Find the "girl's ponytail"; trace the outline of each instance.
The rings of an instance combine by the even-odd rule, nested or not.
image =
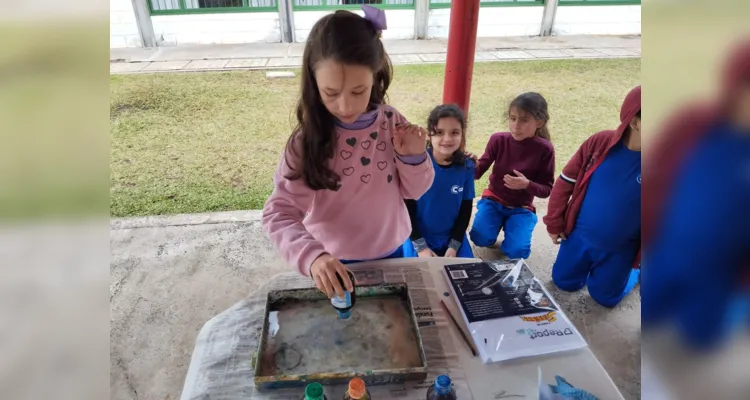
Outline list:
[[[551,137],[547,126],[547,122],[545,122],[545,123],[542,127],[537,129],[536,131],[536,135],[546,140],[551,142]]]

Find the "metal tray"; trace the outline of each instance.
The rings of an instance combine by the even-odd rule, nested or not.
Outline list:
[[[426,357],[407,285],[403,283],[356,286],[357,299],[350,319],[346,321],[340,319],[325,295],[315,288],[273,291],[268,294],[262,331],[254,362],[256,389],[265,390],[300,387],[310,382],[318,382],[325,385],[345,384],[354,377],[362,378],[368,386],[372,386],[426,379]]]

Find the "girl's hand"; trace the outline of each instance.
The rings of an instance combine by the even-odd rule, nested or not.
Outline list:
[[[554,244],[559,245],[561,242],[562,241],[567,239],[565,234],[563,233],[559,233],[561,234],[549,234]]]
[[[437,256],[431,249],[427,248],[425,248],[425,249],[419,252],[418,255],[421,258],[433,257],[437,257]]]
[[[345,291],[353,291],[353,286],[346,269],[340,261],[329,254],[323,254],[316,259],[311,266],[310,271],[312,277],[318,289],[325,293],[330,299],[335,295],[343,297]],[[345,288],[341,286],[337,275],[341,277],[344,284]]]
[[[510,189],[518,190],[522,190],[526,189],[529,185],[529,180],[522,174],[516,170],[512,170],[517,176],[513,176],[509,174],[506,174],[503,179],[506,187]]]
[[[444,257],[449,258],[454,258],[457,256],[457,252],[456,250],[452,248],[448,248],[445,253]]]
[[[477,161],[478,163],[478,157],[477,155],[467,151],[465,153],[466,157],[470,159],[476,163]]]
[[[426,150],[427,138],[428,136],[426,130],[416,125],[410,124],[405,124],[396,126],[394,137],[394,146],[397,153],[402,156],[411,156],[423,154]]]

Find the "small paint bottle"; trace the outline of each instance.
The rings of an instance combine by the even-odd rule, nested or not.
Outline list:
[[[367,389],[363,380],[359,378],[353,378],[349,383],[347,391],[343,398],[345,400],[368,400],[372,399],[368,390]]]
[[[351,310],[354,306],[356,302],[356,293],[355,280],[353,274],[347,270],[347,273],[354,289],[352,292],[345,291],[344,297],[335,296],[331,299],[331,303],[338,313],[339,317],[343,320],[348,320],[351,316]],[[344,289],[346,287],[341,276],[337,274],[338,281]]]
[[[456,400],[457,396],[451,380],[448,375],[439,375],[432,386],[428,389],[426,399],[429,400]]]
[[[325,396],[323,386],[317,382],[313,382],[306,386],[304,395],[301,400],[327,400],[327,397]]]

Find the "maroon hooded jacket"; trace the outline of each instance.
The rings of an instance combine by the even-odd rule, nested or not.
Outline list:
[[[605,130],[591,136],[583,143],[564,168],[554,185],[549,198],[548,213],[543,219],[549,233],[569,235],[574,228],[588,186],[589,178],[604,160],[611,148],[619,142],[626,131],[631,121],[641,109],[641,86],[637,86],[628,93],[621,107],[620,118],[621,123],[616,130]],[[634,267],[640,268],[640,248]]]
[[[673,179],[681,167],[686,157],[698,142],[710,131],[710,127],[717,122],[727,118],[739,88],[750,81],[750,38],[746,38],[737,45],[730,54],[724,65],[720,90],[720,96],[716,101],[708,103],[696,103],[689,105],[669,119],[644,154],[642,180],[642,243],[647,247],[652,239],[658,226],[658,217],[666,205],[665,202],[672,188]],[[750,268],[747,269],[746,282],[750,283]]]

